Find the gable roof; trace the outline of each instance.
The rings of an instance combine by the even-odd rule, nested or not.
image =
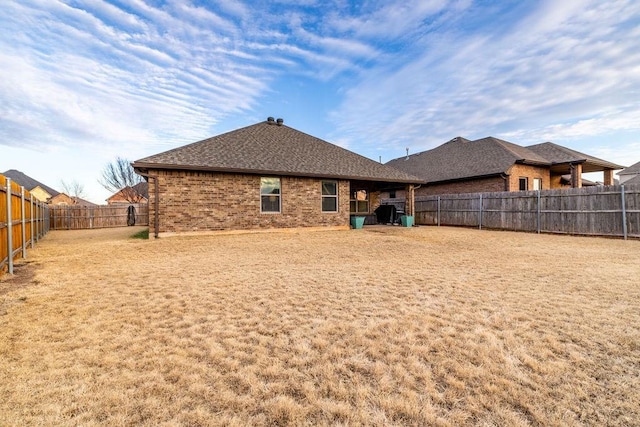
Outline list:
[[[310,177],[405,183],[424,183],[421,179],[367,158],[340,147],[287,126],[280,121],[276,122],[271,118],[265,121],[135,161],[133,166],[137,172],[144,172],[149,169],[174,169],[291,176],[306,176]]]
[[[638,175],[624,182],[625,185],[631,184],[634,185],[640,185],[640,175]]]
[[[54,206],[60,203],[60,200],[68,204],[79,206],[98,206],[97,204],[75,196],[70,196],[63,192],[56,195],[48,199],[48,204]]]
[[[116,192],[105,200],[109,201],[115,198],[126,198],[125,194],[130,188],[134,194],[148,200],[148,182],[143,181],[136,184],[132,187],[128,186]]]
[[[633,175],[640,174],[640,162],[638,162],[634,164],[617,173],[619,175]]]
[[[616,170],[625,168],[624,167],[571,149],[566,147],[555,144],[551,142],[547,142],[538,144],[525,147],[547,159],[554,165],[558,164],[579,163],[583,163],[583,172],[591,172],[600,171],[604,168],[612,169]]]
[[[457,137],[433,149],[389,161],[386,164],[422,178],[429,182],[434,182],[493,176],[506,173],[514,163],[537,165],[550,165],[549,161],[541,156],[521,146],[492,137],[488,137],[473,141],[461,137]]]
[[[19,185],[30,191],[36,187],[39,186],[52,196],[55,196],[59,194],[59,192],[32,178],[20,171],[11,169],[1,173],[5,176],[15,182]]]

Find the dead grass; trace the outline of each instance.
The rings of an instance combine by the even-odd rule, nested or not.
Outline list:
[[[141,228],[50,233],[28,256],[36,276],[19,267],[16,276],[0,278],[0,425],[477,425],[481,426],[576,425],[638,426],[640,410],[640,242],[433,227],[414,228],[376,227],[342,232],[300,232],[176,238],[145,241],[127,238]]]

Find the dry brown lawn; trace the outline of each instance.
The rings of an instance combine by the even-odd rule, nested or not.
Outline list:
[[[0,425],[425,425],[458,426],[598,425],[625,426],[640,425],[640,241],[634,241],[428,227],[372,227],[359,230],[180,237],[147,241],[128,238],[140,228],[51,232],[16,270],[16,276],[0,278]]]

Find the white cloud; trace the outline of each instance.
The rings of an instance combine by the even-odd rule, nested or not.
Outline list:
[[[529,18],[506,25],[488,25],[481,29],[453,29],[435,36],[426,36],[419,43],[426,48],[400,68],[380,67],[354,86],[346,90],[343,104],[332,114],[337,127],[335,134],[370,146],[369,150],[392,150],[397,153],[407,145],[416,147],[415,151],[432,147],[458,135],[473,137],[501,134],[518,136],[532,133],[551,134],[606,132],[618,129],[639,129],[640,108],[638,104],[623,106],[631,92],[640,90],[638,38],[622,27],[640,16],[640,5],[631,2],[607,3],[607,9],[598,2],[585,3],[568,7],[563,3],[547,2]],[[613,113],[624,107],[623,116]]]

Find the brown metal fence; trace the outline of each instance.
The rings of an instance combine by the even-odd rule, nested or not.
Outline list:
[[[49,212],[50,226],[51,230],[73,230],[118,227],[124,227],[128,225],[128,212],[129,206],[135,207],[135,225],[148,225],[148,204],[123,204],[121,205],[89,206],[59,206],[51,207]]]
[[[34,247],[35,243],[49,231],[48,212],[47,206],[33,197],[30,192],[4,176],[0,174],[0,273],[7,271],[13,275],[13,260],[20,255],[26,259],[28,246]]]
[[[535,232],[640,238],[640,185],[616,185],[539,191],[456,194],[416,197],[415,222],[421,225],[448,225]],[[391,202],[392,198],[383,202]]]

